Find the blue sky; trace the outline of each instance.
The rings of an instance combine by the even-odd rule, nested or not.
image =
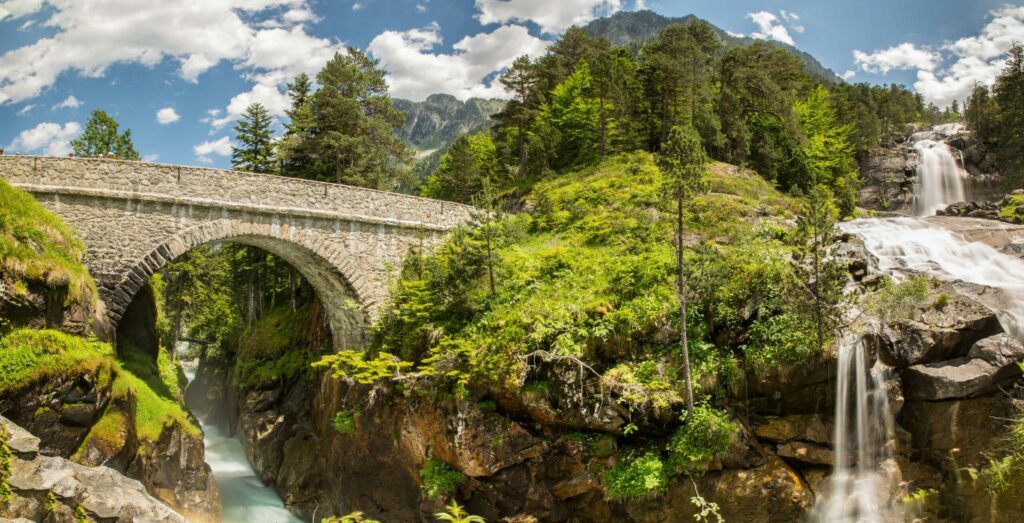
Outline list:
[[[334,52],[349,44],[370,52],[388,73],[393,96],[420,99],[434,92],[448,92],[460,98],[505,95],[493,77],[518,54],[539,55],[566,27],[617,11],[647,8],[668,16],[695,14],[730,32],[789,42],[817,57],[825,65],[854,82],[901,83],[917,89],[930,101],[943,106],[962,96],[975,82],[989,83],[999,71],[1005,51],[1013,41],[1024,41],[1024,6],[995,0],[861,0],[857,1],[679,0],[0,0],[0,148],[34,154],[65,155],[93,109],[104,109],[132,130],[136,148],[149,160],[228,167],[234,121],[249,102],[260,101],[279,117],[287,106],[284,84],[298,72],[315,73]]]

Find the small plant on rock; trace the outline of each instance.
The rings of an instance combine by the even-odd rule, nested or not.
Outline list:
[[[454,469],[446,463],[437,459],[430,459],[424,465],[420,472],[421,479],[423,488],[430,499],[435,499],[441,496],[449,495],[453,493],[468,479],[466,475]]]
[[[730,420],[726,412],[704,405],[695,408],[693,415],[684,417],[684,425],[680,427],[672,439],[668,447],[670,454],[670,464],[674,470],[698,475],[704,473],[711,462],[728,454],[736,439],[737,425]]]
[[[658,452],[652,451],[639,457],[628,464],[620,463],[607,472],[604,477],[605,495],[606,499],[613,501],[638,501],[658,496],[665,491],[667,484],[667,477],[662,459]]]
[[[348,435],[353,435],[356,429],[355,422],[355,416],[351,411],[345,410],[341,410],[336,413],[333,423],[335,431],[341,434]]]
[[[455,501],[452,501],[446,508],[447,512],[440,512],[435,514],[436,520],[452,523],[487,523],[483,517],[469,514],[466,510]]]

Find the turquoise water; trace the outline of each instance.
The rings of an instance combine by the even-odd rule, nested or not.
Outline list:
[[[206,461],[210,466],[220,491],[223,509],[221,519],[222,523],[303,523],[287,510],[278,495],[258,478],[247,459],[241,442],[224,434],[216,427],[201,423],[204,434],[205,452]],[[190,382],[194,376],[194,369],[185,368],[185,373]],[[205,406],[199,405],[189,405],[193,412],[202,411]]]

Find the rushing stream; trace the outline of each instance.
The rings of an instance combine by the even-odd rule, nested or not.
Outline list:
[[[277,494],[257,477],[246,457],[244,449],[240,441],[222,433],[216,426],[201,423],[204,434],[205,455],[219,488],[223,507],[221,521],[225,523],[301,523],[301,521],[288,511]],[[194,377],[195,369],[186,367],[185,373],[190,383]],[[193,412],[202,411],[205,406],[199,405],[189,405]]]
[[[981,242],[973,242],[945,227],[941,221],[924,218],[952,203],[964,200],[966,174],[955,154],[943,139],[959,131],[959,127],[951,124],[913,135],[912,141],[921,158],[914,187],[914,217],[905,217],[855,220],[842,225],[843,230],[860,237],[868,251],[877,259],[879,269],[898,277],[907,273],[923,273],[947,281],[961,281],[994,289],[978,298],[987,306],[996,311],[1005,330],[1018,338],[1024,337],[1024,262]],[[862,337],[848,333],[839,341],[835,417],[834,451],[835,463],[826,492],[813,513],[813,521],[871,523],[901,519],[891,498],[897,479],[890,442],[894,442],[893,417],[888,404],[886,374],[878,364],[870,368]]]

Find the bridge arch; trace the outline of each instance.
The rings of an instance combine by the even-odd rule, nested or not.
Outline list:
[[[280,258],[296,269],[311,285],[323,303],[336,347],[358,348],[363,346],[371,312],[366,306],[376,304],[375,298],[365,285],[358,289],[351,282],[367,282],[367,277],[351,259],[345,259],[345,254],[336,250],[315,251],[321,243],[303,230],[277,224],[266,225],[250,222],[214,222],[188,228],[155,246],[145,256],[130,263],[125,274],[106,301],[108,314],[112,319],[122,316],[146,281],[168,263],[203,245],[226,243],[237,243],[259,248]]]

